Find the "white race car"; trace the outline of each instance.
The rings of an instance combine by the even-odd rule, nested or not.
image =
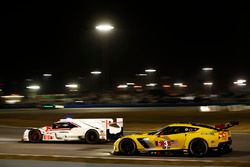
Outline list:
[[[83,119],[74,119],[69,118],[65,119],[61,119],[58,121],[53,123],[52,126],[45,126],[41,128],[34,128],[26,129],[23,135],[22,141],[27,142],[31,142],[36,143],[44,141],[85,141],[90,144],[98,143],[102,141],[106,141],[115,140],[122,136],[123,136],[123,118],[114,118],[116,119],[109,118],[105,118]]]

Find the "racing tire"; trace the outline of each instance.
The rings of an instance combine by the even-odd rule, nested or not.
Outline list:
[[[137,152],[137,148],[135,142],[133,140],[126,138],[122,140],[121,140],[119,144],[119,146],[120,154],[125,155],[135,155]]]
[[[206,155],[208,151],[208,146],[207,142],[202,139],[195,139],[191,141],[189,145],[189,149],[188,150],[190,155],[193,156],[198,157],[202,157]]]
[[[85,139],[88,144],[95,144],[99,142],[99,133],[95,130],[91,129],[93,130],[88,130],[85,135]]]
[[[42,135],[40,131],[41,130],[36,129],[32,129],[32,131],[31,129],[28,135],[29,139],[30,142],[34,143],[38,143],[42,141]]]

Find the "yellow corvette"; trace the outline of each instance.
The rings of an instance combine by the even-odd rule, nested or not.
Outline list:
[[[213,126],[196,123],[179,123],[171,124],[154,132],[145,133],[128,135],[120,138],[114,143],[114,147],[113,154],[132,155],[142,153],[146,153],[152,155],[167,155],[170,153],[188,153],[192,156],[200,157],[205,156],[208,152],[210,150],[216,151],[220,153],[227,153],[232,151],[232,143],[231,132],[227,129],[235,125],[239,125],[240,122],[232,121],[227,123],[219,125]]]

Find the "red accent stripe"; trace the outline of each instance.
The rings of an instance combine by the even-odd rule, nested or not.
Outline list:
[[[108,129],[108,124],[109,124],[107,119],[106,122],[106,129]]]

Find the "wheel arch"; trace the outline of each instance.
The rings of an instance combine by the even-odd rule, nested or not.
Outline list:
[[[120,142],[118,144],[119,151],[121,154],[121,150],[120,147],[122,142],[126,140],[128,140],[132,142],[135,146],[135,153],[136,155],[139,151],[138,152],[138,147],[137,143],[134,139],[127,137],[123,138],[122,138]]]
[[[120,143],[125,140],[129,140],[133,142],[137,145],[136,143],[132,138],[128,137],[125,137],[121,139],[119,143]]]
[[[192,138],[188,143],[188,148],[189,148],[192,141],[196,140],[200,140],[204,141],[207,145],[209,147],[208,141],[205,139],[201,137],[194,137],[196,138]]]
[[[93,131],[97,132],[98,135],[100,135],[99,131],[95,129],[89,129],[85,131],[84,136],[85,137],[87,133]]]

